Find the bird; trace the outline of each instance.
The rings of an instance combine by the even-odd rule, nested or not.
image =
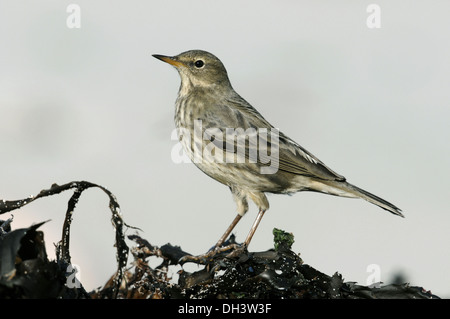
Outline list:
[[[400,208],[383,199],[347,182],[346,178],[331,169],[315,156],[272,125],[249,103],[236,92],[231,84],[225,66],[215,55],[203,50],[190,50],[174,56],[153,54],[154,57],[173,66],[178,71],[181,81],[175,104],[175,114],[174,119],[179,139],[184,151],[196,166],[207,175],[228,187],[237,206],[237,215],[209,253],[213,253],[231,248],[222,246],[237,224],[249,209],[248,201],[253,201],[258,208],[258,215],[240,249],[247,249],[257,228],[269,206],[266,193],[291,195],[301,191],[310,191],[343,197],[363,199],[395,215],[404,217]]]

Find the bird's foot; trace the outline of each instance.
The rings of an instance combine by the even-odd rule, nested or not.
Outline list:
[[[217,247],[217,246],[207,252],[207,253],[196,256],[188,255],[181,257],[178,262],[182,265],[187,262],[194,262],[200,264],[207,264],[214,260],[214,258],[219,257],[223,253],[232,250],[230,253],[225,255],[224,257],[229,258],[233,258],[238,256],[243,253],[246,249],[246,245],[230,244],[231,245]]]
[[[226,255],[226,258],[231,258],[229,259],[237,258],[246,253],[247,251],[247,245],[243,244],[241,245],[236,245],[236,247],[234,247],[233,251]]]

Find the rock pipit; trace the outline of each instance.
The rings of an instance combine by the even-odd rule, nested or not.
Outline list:
[[[252,200],[260,210],[243,245],[244,250],[248,246],[264,214],[270,207],[265,193],[290,194],[301,191],[314,191],[337,196],[353,198],[361,198],[392,213],[403,217],[400,209],[385,200],[347,182],[345,178],[329,168],[321,161],[294,141],[276,129],[254,108],[233,89],[224,66],[220,60],[210,53],[199,50],[191,50],[172,57],[160,55],[153,56],[176,67],[181,79],[181,84],[176,102],[175,121],[179,138],[185,152],[196,166],[206,174],[229,187],[237,206],[237,216],[217,243],[213,252],[222,251],[221,247],[241,218],[248,211],[248,200]]]

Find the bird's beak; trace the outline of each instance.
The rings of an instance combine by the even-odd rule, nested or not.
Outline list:
[[[154,57],[165,62],[170,64],[177,68],[180,67],[185,66],[185,64],[179,61],[177,57],[172,57],[161,55],[154,54],[153,57]]]

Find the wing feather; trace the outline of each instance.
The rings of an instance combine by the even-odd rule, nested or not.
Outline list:
[[[302,175],[324,180],[330,180],[345,181],[344,177],[338,174],[329,168],[316,157],[284,134],[275,129],[260,113],[238,95],[228,99],[218,107],[229,115],[225,121],[227,123],[221,123],[224,127],[220,128],[225,135],[225,128],[242,128],[243,130],[239,132],[235,130],[236,138],[234,145],[230,145],[230,140],[215,137],[211,140],[215,146],[221,149],[226,153],[231,151],[232,153],[227,156],[234,156],[235,160],[242,162],[248,162],[255,163],[261,166],[269,165],[270,160],[274,158],[265,152],[260,152],[261,145],[265,145],[269,151],[278,148],[278,170],[295,175]],[[258,134],[257,144],[246,129],[252,128],[257,131],[261,129],[266,129],[269,134]],[[237,153],[237,140],[245,138],[245,152]],[[215,121],[203,123],[204,128],[212,127],[218,123]],[[278,140],[273,140],[269,132],[275,130],[278,134]],[[241,136],[238,134],[246,134],[246,136]]]

